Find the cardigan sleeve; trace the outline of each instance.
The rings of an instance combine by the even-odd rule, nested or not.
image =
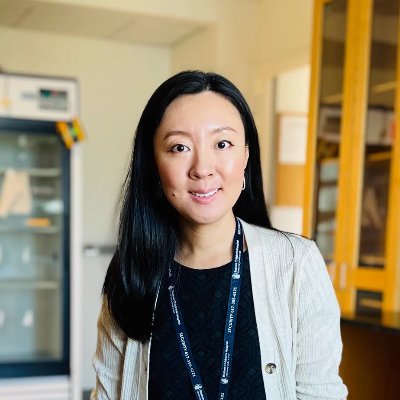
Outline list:
[[[96,385],[90,396],[90,400],[116,400],[120,399],[122,374],[127,337],[124,333],[118,326],[110,314],[108,308],[106,297],[103,296],[102,305],[97,324],[98,331],[97,342],[97,348],[92,360],[96,375]]]
[[[311,241],[311,244],[300,262],[300,270],[298,314],[297,349],[297,359],[295,375],[296,379],[296,396],[298,400],[333,399],[338,400],[346,399],[348,392],[340,377],[338,372],[342,351],[342,344],[340,330],[340,309],[322,256],[315,243]]]

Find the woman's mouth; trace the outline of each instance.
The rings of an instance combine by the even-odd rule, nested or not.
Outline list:
[[[215,194],[220,189],[216,189],[207,193],[201,193],[191,192],[191,194],[195,196],[200,198],[204,198],[209,197]]]
[[[190,192],[192,196],[192,198],[196,203],[203,204],[208,204],[212,201],[213,201],[216,196],[217,192],[220,190],[219,188],[205,193],[194,192]]]

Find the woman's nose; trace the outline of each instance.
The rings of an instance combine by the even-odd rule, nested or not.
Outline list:
[[[211,153],[209,149],[205,149],[194,152],[194,154],[191,167],[189,172],[189,176],[193,179],[199,179],[207,177],[213,175],[215,166],[214,164],[214,160]]]

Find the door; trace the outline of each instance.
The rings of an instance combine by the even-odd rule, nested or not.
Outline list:
[[[0,119],[0,337],[0,377],[69,374],[69,184],[69,155],[55,131],[54,123]]]

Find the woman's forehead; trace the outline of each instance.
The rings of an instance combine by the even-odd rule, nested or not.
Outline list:
[[[220,94],[210,91],[207,91],[196,94],[182,95],[173,101],[166,109],[160,124],[161,130],[172,130],[187,129],[204,125],[209,125],[213,129],[224,126],[228,126],[238,131],[244,131],[242,120],[239,112],[234,105]]]

